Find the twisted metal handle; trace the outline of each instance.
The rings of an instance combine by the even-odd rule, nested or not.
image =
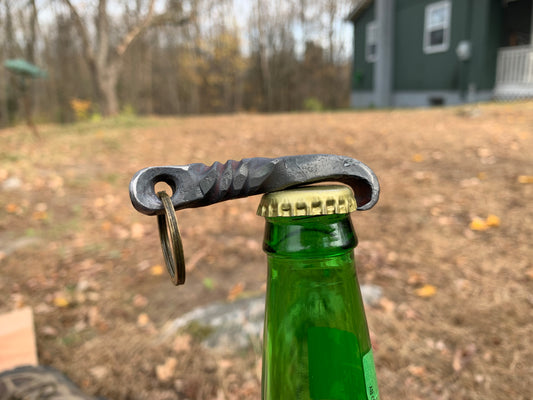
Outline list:
[[[206,206],[218,202],[286,189],[313,183],[327,181],[337,181],[348,185],[353,189],[359,210],[368,210],[377,203],[379,195],[379,183],[373,171],[365,164],[352,158],[337,155],[315,154],[280,157],[271,159],[267,158],[251,158],[238,161],[230,160],[223,164],[216,162],[210,166],[199,163],[177,166],[148,167],[137,172],[130,182],[130,197],[133,205],[138,211],[147,215],[164,214],[164,206],[155,192],[155,185],[160,182],[166,182],[173,190],[171,201],[175,210],[187,208]]]

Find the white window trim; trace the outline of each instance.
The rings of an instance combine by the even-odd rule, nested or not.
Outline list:
[[[449,49],[451,24],[451,14],[452,10],[451,1],[447,0],[444,0],[427,5],[425,9],[424,31],[423,42],[423,49],[424,53],[429,54],[447,51]],[[430,25],[430,15],[434,10],[444,8],[446,11],[446,19],[443,23],[431,26]],[[430,45],[430,33],[438,29],[443,29],[443,43],[438,45]]]
[[[371,22],[367,23],[365,33],[365,60],[369,63],[374,63],[377,58],[377,47],[378,43],[377,36],[377,24],[375,20]],[[370,45],[374,44],[376,50],[374,54],[369,53]],[[373,41],[369,41],[371,37],[373,37]],[[373,35],[372,32],[370,32],[373,31]]]

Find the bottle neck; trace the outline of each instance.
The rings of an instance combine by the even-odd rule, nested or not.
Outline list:
[[[343,254],[354,249],[357,245],[357,238],[349,214],[335,214],[331,215],[296,217],[284,217],[266,218],[265,232],[263,245],[263,249],[269,256],[299,258],[317,258],[330,257]]]

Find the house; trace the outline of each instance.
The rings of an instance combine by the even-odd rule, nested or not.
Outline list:
[[[354,25],[354,51],[352,85],[352,106],[357,107],[403,107],[456,104],[494,99],[533,97],[533,0],[360,0],[347,18]]]

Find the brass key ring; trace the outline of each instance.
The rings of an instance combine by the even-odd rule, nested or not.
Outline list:
[[[185,283],[186,271],[182,244],[176,217],[172,202],[169,196],[165,191],[156,193],[164,205],[165,214],[157,216],[160,240],[163,253],[167,269],[174,285],[180,285]]]

